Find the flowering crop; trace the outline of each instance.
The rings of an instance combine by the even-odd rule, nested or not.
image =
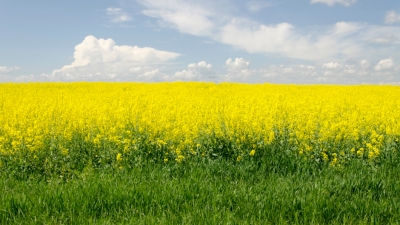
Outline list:
[[[76,168],[90,164],[94,166],[109,166],[122,169],[133,164],[139,160],[150,160],[161,163],[180,163],[203,157],[225,157],[239,163],[256,157],[272,148],[291,151],[299,160],[328,164],[333,167],[337,167],[349,160],[357,159],[369,162],[377,161],[383,153],[396,151],[399,146],[400,126],[400,86],[371,86],[273,85],[269,84],[255,85],[225,83],[221,84],[186,82],[152,84],[136,83],[54,83],[0,84],[0,170],[19,168],[25,171],[57,172],[63,174]]]

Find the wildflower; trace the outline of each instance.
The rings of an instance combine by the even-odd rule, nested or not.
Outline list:
[[[370,160],[374,158],[374,152],[373,151],[369,151],[368,157]]]
[[[255,154],[255,150],[253,150],[250,152],[250,156],[254,156]]]
[[[323,159],[325,162],[329,161],[328,155],[324,152],[322,152]]]
[[[69,152],[69,149],[66,149],[62,148],[62,155],[63,155],[67,156]]]
[[[164,159],[164,162],[168,162],[168,159]]]
[[[174,159],[178,162],[181,163],[185,157],[182,155],[178,155],[178,158]]]
[[[122,154],[120,153],[118,153],[116,159],[117,161],[121,161],[122,159]]]
[[[242,157],[242,156],[239,155],[237,158],[237,161],[241,161]]]

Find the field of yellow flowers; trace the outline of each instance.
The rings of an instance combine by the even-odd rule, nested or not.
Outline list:
[[[379,160],[380,155],[390,151],[395,151],[400,135],[400,86],[342,86],[264,85],[196,83],[177,83],[152,84],[138,83],[54,83],[0,84],[0,161],[1,169],[20,168],[65,173],[77,166],[80,159],[87,158],[96,166],[108,165],[122,169],[130,165],[133,160],[150,158],[161,163],[182,163],[195,158],[220,156],[238,161],[247,160],[260,154],[273,146],[291,151],[300,160],[328,164],[332,167],[339,167],[350,160],[359,159],[371,162]],[[84,157],[76,152],[82,148],[87,149]]]
[[[400,221],[400,152],[400,86],[275,85],[269,84],[197,83],[83,83],[56,83],[0,84],[0,224],[228,224],[394,224]]]

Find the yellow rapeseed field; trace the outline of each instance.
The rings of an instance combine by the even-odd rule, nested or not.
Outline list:
[[[337,167],[347,159],[361,159],[367,162],[377,160],[384,151],[396,151],[395,147],[400,135],[400,87],[392,86],[278,85],[265,84],[259,85],[224,83],[220,84],[189,82],[170,83],[54,83],[0,84],[0,163],[2,169],[17,164],[47,168],[52,162],[62,167],[63,163],[68,164],[75,151],[83,151],[98,163],[108,163],[122,168],[131,157],[148,157],[159,158],[161,163],[176,163],[190,161],[191,158],[224,155],[238,161],[253,157],[273,147],[291,151],[302,160],[318,161]]]

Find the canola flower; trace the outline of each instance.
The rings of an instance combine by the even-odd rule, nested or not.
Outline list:
[[[181,163],[197,157],[211,157],[223,155],[239,162],[245,160],[245,156],[254,157],[271,148],[289,148],[299,159],[323,162],[335,168],[348,159],[359,159],[371,162],[378,160],[383,151],[396,151],[399,145],[400,127],[400,87],[394,86],[274,85],[269,84],[257,85],[226,83],[221,84],[188,82],[147,84],[143,83],[56,83],[0,84],[0,170],[17,165],[21,168],[37,168],[44,172],[52,170],[68,171],[78,164],[83,155],[90,157],[91,163],[98,165],[115,165],[116,167],[146,158],[157,159],[161,162],[174,162]]]

